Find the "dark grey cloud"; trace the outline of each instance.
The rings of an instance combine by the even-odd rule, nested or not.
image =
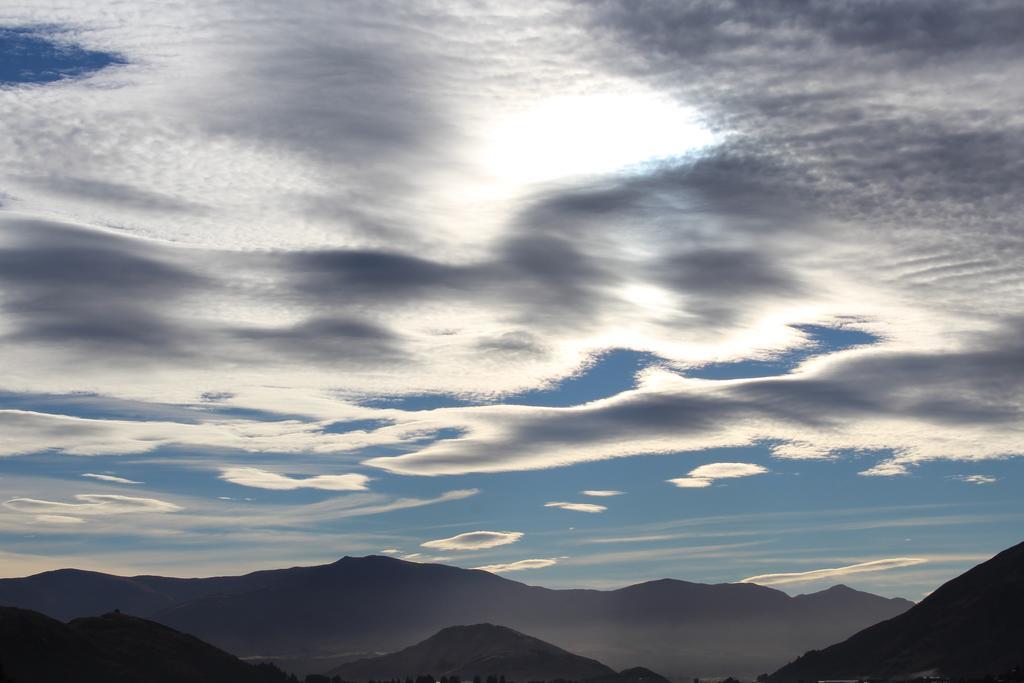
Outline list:
[[[500,335],[484,339],[477,344],[477,348],[487,353],[494,353],[503,355],[522,356],[544,356],[548,350],[541,340],[527,330],[517,330],[504,333]]]
[[[707,324],[726,326],[734,322],[738,311],[771,298],[777,299],[799,295],[802,289],[792,272],[763,253],[748,249],[697,248],[665,259],[661,266],[660,278],[666,285],[689,298],[688,309],[700,315]]]
[[[392,251],[376,250],[325,250],[277,254],[264,261],[270,268],[283,273],[301,295],[326,306],[377,304],[406,307],[414,307],[430,301],[483,302],[502,306],[509,319],[557,326],[590,315],[604,294],[601,290],[615,279],[599,258],[587,254],[572,241],[556,235],[529,234],[512,237],[498,244],[490,257],[466,264],[453,264]]]
[[[1019,98],[1012,78],[1024,56],[1024,49],[1014,37],[1024,25],[1024,8],[1013,2],[958,3],[921,0],[877,3],[769,2],[604,3],[587,7],[585,14],[607,55],[609,66],[676,93],[682,100],[696,105],[711,123],[739,133],[741,152],[716,183],[703,183],[702,190],[725,198],[737,184],[742,188],[758,176],[757,169],[776,169],[763,184],[832,218],[871,220],[880,228],[911,221],[956,230],[967,219],[973,227],[1003,228],[1024,169],[1019,161],[1024,130],[1015,116]],[[769,209],[777,202],[758,202]]]
[[[45,177],[22,177],[17,179],[33,186],[39,187],[57,194],[116,207],[150,212],[195,214],[205,211],[206,207],[192,201],[172,196],[140,187],[104,180],[67,176],[49,176]]]
[[[270,358],[279,358],[291,363],[297,360],[315,361],[327,365],[340,366],[371,361],[382,363],[394,363],[405,359],[399,339],[396,334],[380,326],[356,319],[314,318],[292,326],[268,328],[238,328],[230,330],[229,334],[239,340],[251,342],[263,347],[264,352],[258,354]]]
[[[203,276],[166,257],[143,242],[94,231],[79,230],[63,225],[38,221],[8,223],[4,232],[8,239],[0,250],[0,279],[5,295],[1,306],[15,328],[6,335],[7,341],[101,348],[113,353],[130,352],[145,356],[152,354],[177,355],[189,353],[187,339],[195,331],[167,315],[179,299],[210,285]]]

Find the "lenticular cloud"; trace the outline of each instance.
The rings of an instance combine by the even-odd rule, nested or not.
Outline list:
[[[447,550],[481,550],[511,544],[521,540],[523,532],[476,531],[460,534],[452,537],[424,542],[421,546],[427,548]]]

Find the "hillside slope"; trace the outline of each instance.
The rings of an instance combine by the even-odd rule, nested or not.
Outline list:
[[[545,642],[505,627],[488,624],[444,628],[426,640],[394,653],[341,665],[330,673],[351,681],[386,680],[429,673],[436,677],[457,675],[464,679],[470,679],[474,676],[503,675],[510,680],[521,681],[562,679],[579,681],[616,674],[613,670],[597,661],[578,656]]]
[[[783,683],[805,680],[898,677],[931,671],[949,677],[977,677],[1002,672],[1024,663],[1024,542],[1004,551],[945,584],[907,612],[859,632],[845,641],[819,651],[809,652],[772,675],[772,682]]]
[[[78,683],[175,683],[283,683],[286,677],[278,671],[248,665],[235,657],[195,638],[146,620],[113,613],[102,616],[78,619],[66,624],[32,611],[0,606],[0,660],[4,673],[18,683],[53,683],[57,681],[74,681]]]

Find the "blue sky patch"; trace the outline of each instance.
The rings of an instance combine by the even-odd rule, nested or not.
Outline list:
[[[79,78],[87,76],[109,66],[127,63],[124,58],[114,53],[91,50],[60,40],[61,33],[52,29],[31,28],[0,28],[0,85],[38,84],[48,83],[70,78]]]

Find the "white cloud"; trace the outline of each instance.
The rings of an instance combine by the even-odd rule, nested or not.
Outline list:
[[[222,469],[220,479],[242,486],[272,490],[293,490],[306,488],[333,491],[365,491],[370,478],[362,474],[322,475],[301,478],[288,476],[250,467],[234,467]]]
[[[520,540],[524,534],[520,532],[475,531],[459,534],[452,537],[428,541],[421,543],[422,547],[445,550],[481,550],[511,544]]]
[[[64,515],[37,515],[35,518],[36,520],[44,523],[70,525],[85,523],[83,519],[76,517]]]
[[[495,573],[502,573],[543,568],[557,564],[558,560],[553,558],[548,558],[544,559],[528,559],[507,563],[503,563],[474,567],[474,569]]]
[[[81,477],[89,478],[112,483],[137,485],[145,482],[136,481],[112,475],[91,473],[83,473]]]
[[[760,465],[749,463],[713,463],[702,465],[690,471],[687,477],[677,478],[666,480],[680,488],[704,488],[710,486],[717,479],[744,477],[767,473],[768,469]]]
[[[590,513],[598,513],[606,511],[608,507],[601,505],[588,503],[560,502],[549,502],[545,503],[545,507],[551,507],[574,511]]]
[[[923,564],[930,561],[924,558],[889,558],[859,563],[841,567],[812,570],[800,572],[778,573],[758,575],[743,579],[740,583],[755,583],[761,585],[783,585],[869,572],[874,572],[895,569]]]
[[[381,554],[392,555],[400,554],[401,550],[394,548],[386,548],[388,549],[383,549],[379,551]]]
[[[760,465],[749,463],[742,463],[726,462],[724,463],[714,463],[702,465],[690,471],[689,476],[695,478],[716,480],[714,479],[744,477],[762,474],[768,472],[767,468]]]
[[[79,516],[99,516],[146,513],[164,513],[181,511],[181,507],[173,503],[150,498],[133,497],[109,494],[79,494],[74,496],[78,503],[72,503],[26,498],[13,498],[3,504],[6,508],[19,512],[40,515]]]
[[[978,485],[992,484],[999,480],[998,477],[989,475],[975,474],[973,475],[953,475],[951,478],[961,481]]]
[[[711,486],[712,482],[710,479],[695,478],[689,477],[683,477],[666,480],[679,488],[705,488]]]
[[[908,468],[906,464],[892,460],[881,462],[864,471],[857,473],[861,476],[876,477],[881,477],[900,476],[908,474]]]
[[[584,490],[580,492],[584,495],[594,497],[609,497],[622,495],[626,492],[615,490]]]

